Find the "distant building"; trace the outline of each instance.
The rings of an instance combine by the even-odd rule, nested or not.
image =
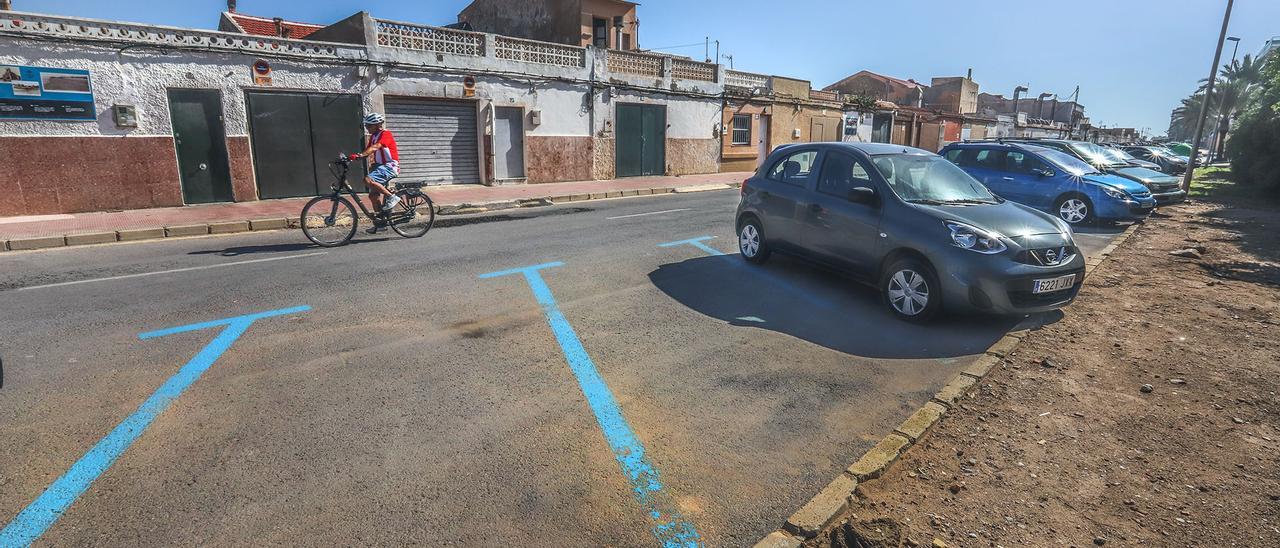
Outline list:
[[[835,91],[845,95],[854,96],[864,96],[891,102],[900,105],[919,106],[923,103],[927,86],[910,79],[905,80],[879,74],[866,70],[862,70],[824,88],[823,91]]]
[[[978,98],[978,112],[993,117],[1002,114],[1012,114],[1023,113],[1028,118],[1062,123],[1070,127],[1078,127],[1085,118],[1084,111],[1084,106],[1072,101],[1060,101],[1054,96],[1042,95],[1038,97],[1019,97],[1015,99],[1010,99],[998,94],[979,93]]]
[[[972,80],[972,70],[967,75],[963,77],[936,77],[932,79],[929,87],[924,90],[924,106],[931,109],[953,114],[972,114],[978,112],[979,85]]]
[[[637,4],[623,0],[475,0],[458,14],[458,22],[469,26],[470,30],[577,46],[592,46],[609,49],[634,50],[639,49]]]
[[[1280,48],[1280,36],[1276,36],[1266,41],[1255,57],[1256,59],[1261,59],[1269,55],[1273,52]]]

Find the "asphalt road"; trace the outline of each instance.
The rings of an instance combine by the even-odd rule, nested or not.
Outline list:
[[[696,536],[709,545],[746,546],[773,529],[866,449],[936,392],[949,377],[1016,323],[1054,321],[1055,315],[1027,318],[951,318],[927,327],[900,323],[883,310],[871,290],[783,257],[759,268],[694,245],[664,243],[708,236],[701,244],[728,254],[735,249],[731,220],[738,193],[723,191],[579,203],[453,220],[419,240],[363,235],[351,246],[324,251],[307,245],[296,230],[0,255],[0,350],[6,373],[0,396],[0,522],[9,534],[39,535],[37,545],[289,544],[294,545],[649,545]],[[1078,238],[1088,254],[1104,248],[1114,230]],[[482,278],[485,273],[560,262],[534,272]],[[189,332],[139,334],[237,317]],[[310,308],[253,320],[241,316],[296,307]]]

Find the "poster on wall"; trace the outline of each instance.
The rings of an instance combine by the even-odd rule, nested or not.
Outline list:
[[[0,119],[25,119],[91,121],[96,119],[90,74],[87,70],[6,65],[0,64]]]

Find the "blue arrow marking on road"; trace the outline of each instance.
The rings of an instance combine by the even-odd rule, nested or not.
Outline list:
[[[207,370],[256,320],[308,311],[310,306],[300,306],[143,333],[138,336],[142,340],[215,327],[223,327],[222,331],[193,358],[171,377],[133,412],[96,444],[65,473],[51,484],[38,498],[18,514],[0,533],[0,547],[28,546],[48,530],[93,482],[115,462],[162,412]]]
[[[645,449],[627,423],[613,395],[577,336],[574,329],[561,312],[553,295],[540,273],[544,269],[563,266],[561,261],[483,274],[479,278],[487,279],[517,274],[523,275],[540,305],[568,363],[599,424],[608,443],[632,487],[637,500],[653,520],[652,532],[664,547],[700,546],[700,538],[694,526],[680,515],[673,502],[665,494],[657,471],[645,456]]]

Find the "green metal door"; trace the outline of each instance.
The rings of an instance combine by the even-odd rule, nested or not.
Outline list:
[[[666,119],[665,105],[618,104],[617,108],[615,153],[616,173],[618,177],[663,175],[665,171],[665,139]]]
[[[232,201],[233,197],[219,90],[198,89],[168,89],[169,106],[184,203],[189,204]]]
[[[246,93],[255,175],[260,197],[266,199],[317,195],[328,191],[333,180],[327,165],[341,153],[358,152],[363,147],[361,101],[359,95],[251,91]],[[363,164],[353,163],[348,180],[358,191],[363,188]]]

